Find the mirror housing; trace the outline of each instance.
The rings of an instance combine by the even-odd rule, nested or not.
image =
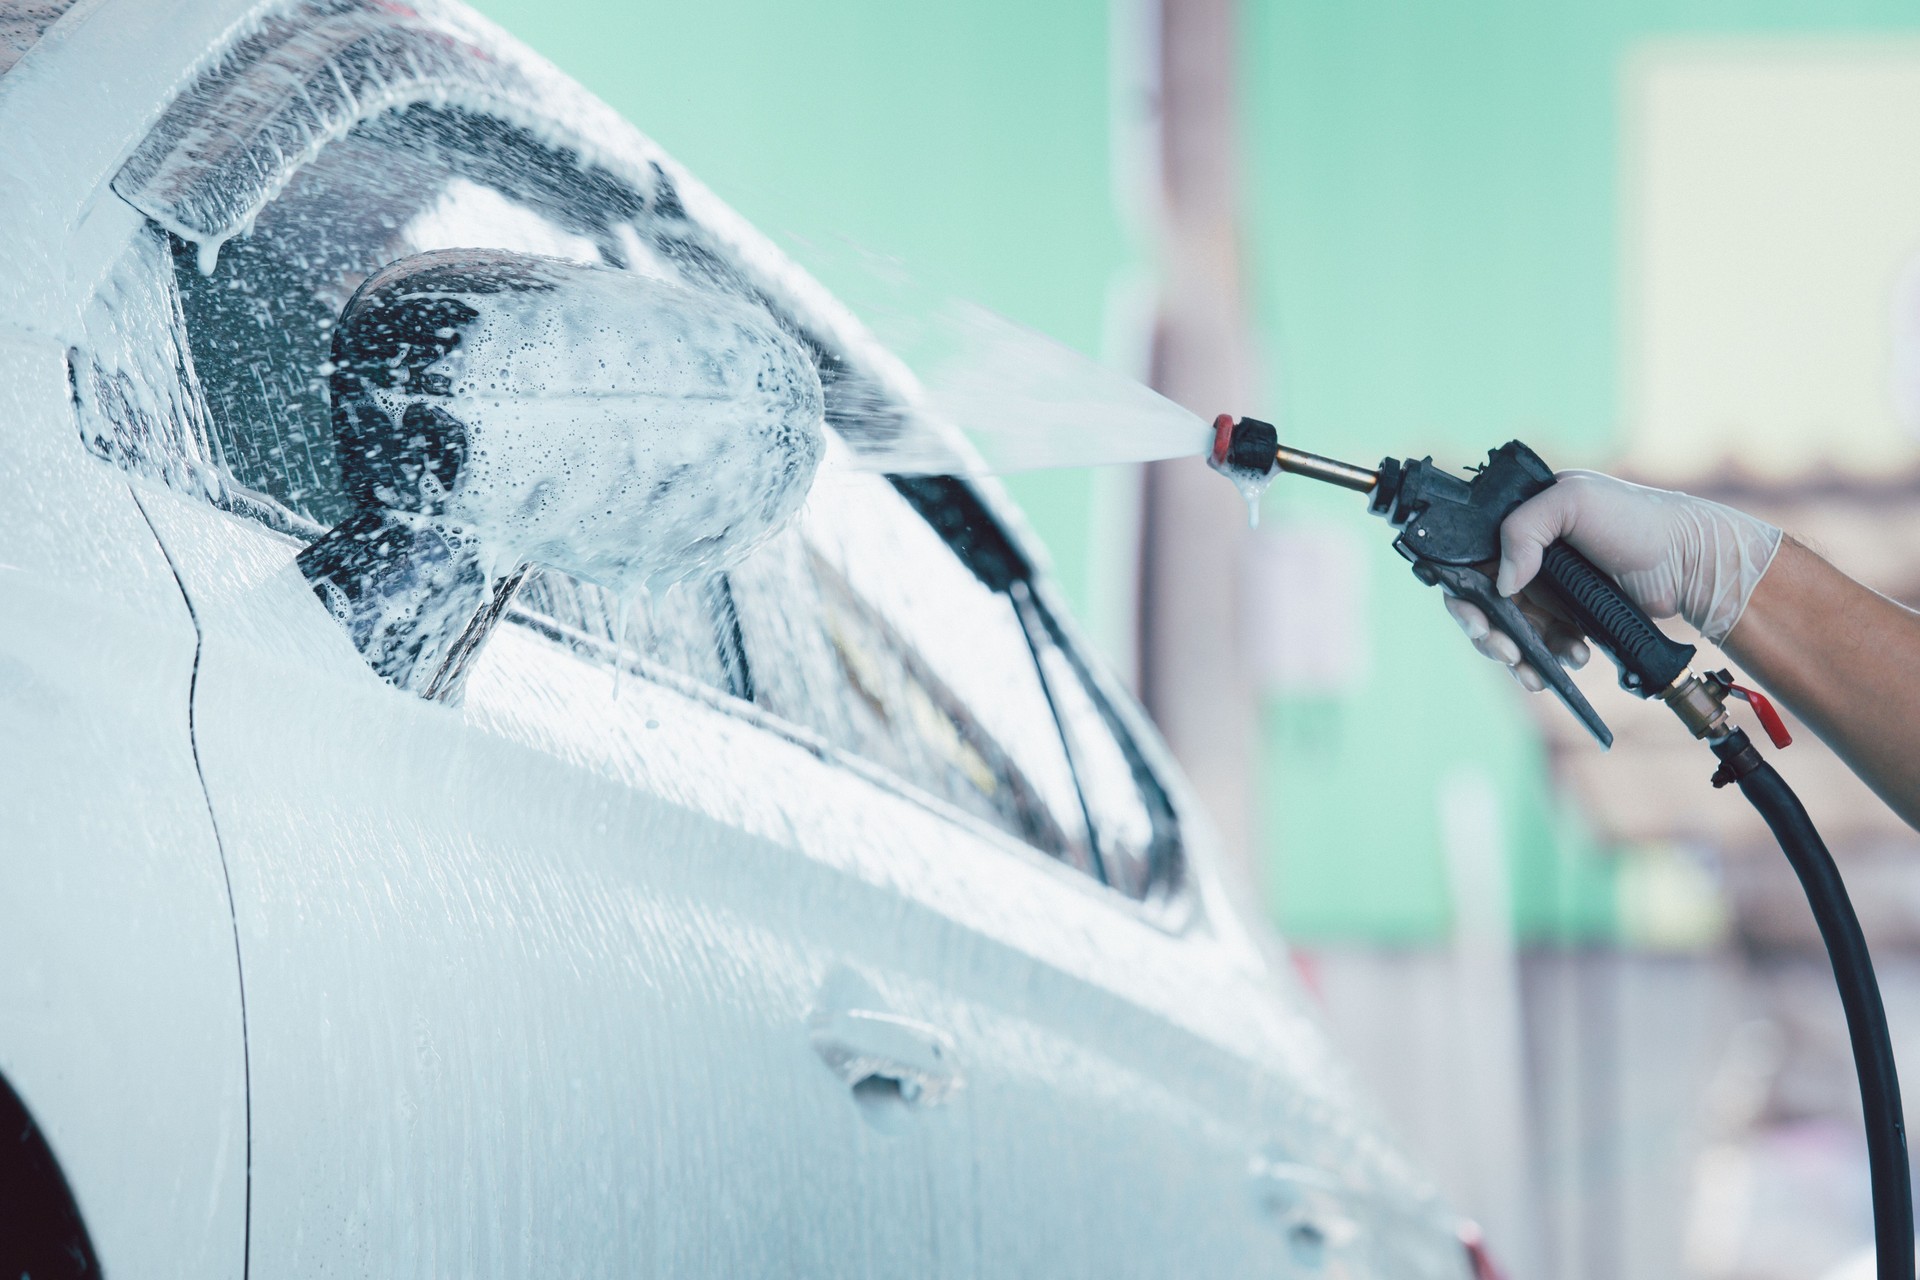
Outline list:
[[[456,698],[469,666],[531,564],[546,565],[625,593],[726,568],[789,522],[804,500],[826,446],[821,387],[813,358],[765,310],[746,301],[615,269],[493,250],[449,250],[403,258],[367,278],[344,308],[334,334],[328,375],[343,483],[358,509],[304,551],[298,561],[313,588],[377,672],[396,685],[435,699]]]

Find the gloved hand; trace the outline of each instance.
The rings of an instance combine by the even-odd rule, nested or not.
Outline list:
[[[1612,578],[1656,621],[1679,615],[1715,644],[1721,643],[1740,618],[1753,591],[1771,563],[1783,537],[1780,530],[1733,508],[1676,492],[1647,488],[1592,471],[1560,472],[1555,485],[1516,508],[1501,525],[1502,553],[1495,586],[1506,597],[1522,593],[1521,606],[1553,651],[1568,666],[1578,668],[1588,660],[1589,649],[1572,625],[1553,611],[1545,596],[1526,590],[1539,571],[1545,547],[1561,537]],[[1538,673],[1522,663],[1518,647],[1506,635],[1492,631],[1481,609],[1450,596],[1446,607],[1482,654],[1506,665],[1521,685],[1535,692],[1545,687]]]

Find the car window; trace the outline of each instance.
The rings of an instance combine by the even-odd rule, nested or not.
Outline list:
[[[810,495],[800,526],[761,551],[731,575],[741,631],[759,704],[1090,874],[1097,871],[1077,788],[1022,624],[1009,598],[982,583],[884,477],[828,462]]]
[[[533,568],[515,595],[509,617],[601,664],[653,674],[662,669],[689,677],[705,686],[750,701],[754,692],[737,636],[733,632],[731,599],[726,577],[718,576],[674,585],[641,599],[625,599],[602,587],[551,569]]]
[[[1035,582],[1032,567],[965,483],[945,478],[888,478],[858,469],[840,452],[822,470],[798,528],[763,549],[733,574],[733,602],[758,704],[1140,900],[1179,883],[1179,838],[1173,810],[1117,706]]]
[[[1109,883],[1132,898],[1144,898],[1173,886],[1179,874],[1178,834],[1171,803],[1142,755],[1127,725],[1077,646],[1066,636],[1057,616],[1038,600],[1029,582],[1014,582],[1008,592],[1025,621],[1079,787],[1096,850]]]
[[[984,585],[1007,596],[1022,623],[1059,730],[1066,743],[1101,878],[1128,895],[1140,899],[1169,895],[1183,880],[1179,830],[1172,806],[1109,686],[1088,661],[1086,648],[1074,639],[1047,586],[974,488],[955,477],[892,477],[892,483]]]
[[[633,230],[639,199],[514,125],[449,109],[418,105],[368,118],[298,169],[246,230],[210,253],[150,223],[95,299],[87,318],[88,351],[74,355],[76,395],[84,435],[98,452],[184,488],[199,490],[309,540],[354,512],[340,480],[327,380],[332,328],[340,309],[368,274],[398,257],[445,247],[499,248],[612,265],[668,277],[676,270]],[[602,663],[662,667],[739,697],[751,692],[733,633],[725,581],[692,584],[644,598],[624,598],[554,571],[535,569],[521,586],[512,615]]]
[[[406,255],[443,248],[484,246],[602,263],[620,254],[610,223],[624,210],[567,181],[576,169],[557,167],[547,149],[520,129],[457,112],[419,105],[366,120],[291,175],[284,189],[260,211],[251,228],[207,256],[197,245],[172,237],[172,259],[197,373],[204,393],[213,461],[237,482],[324,526],[332,526],[354,509],[339,480],[326,375],[334,320],[359,284],[377,268]]]

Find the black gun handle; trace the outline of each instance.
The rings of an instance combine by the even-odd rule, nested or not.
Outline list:
[[[1620,670],[1620,686],[1644,698],[1663,692],[1685,671],[1696,653],[1695,647],[1670,640],[1620,587],[1565,541],[1554,541],[1544,552],[1541,575],[1578,627],[1613,659]]]

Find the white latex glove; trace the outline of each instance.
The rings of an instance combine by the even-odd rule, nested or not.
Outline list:
[[[1501,527],[1502,552],[1495,588],[1509,598],[1526,589],[1538,573],[1545,548],[1561,537],[1612,578],[1656,621],[1678,615],[1718,645],[1740,619],[1752,592],[1772,562],[1783,536],[1780,530],[1733,508],[1676,492],[1647,488],[1592,471],[1559,472],[1557,484],[1513,510]],[[1491,630],[1484,612],[1470,603],[1449,597],[1446,607],[1481,653],[1507,666],[1522,685],[1536,692],[1545,686],[1538,673],[1523,664],[1518,648],[1507,636]],[[1588,659],[1588,648],[1565,621],[1523,596],[1522,607],[1562,662],[1577,668]]]

